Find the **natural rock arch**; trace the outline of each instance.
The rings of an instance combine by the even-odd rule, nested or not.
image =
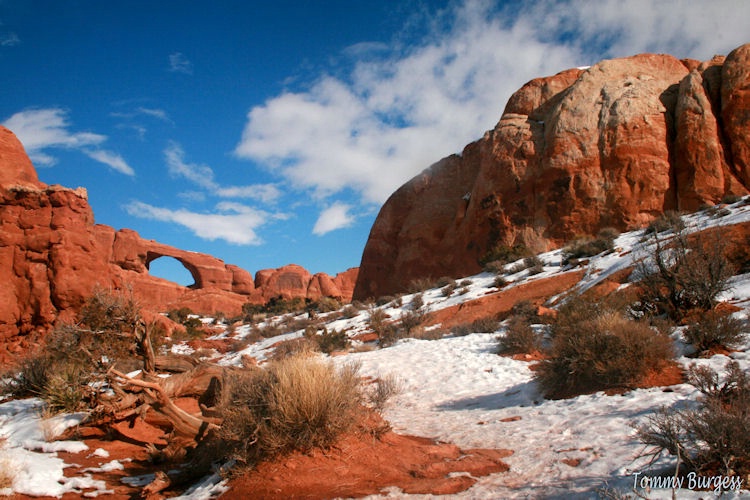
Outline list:
[[[183,259],[169,255],[163,255],[153,252],[147,252],[145,262],[145,266],[151,276],[159,278],[167,279],[174,282],[175,280],[162,276],[158,273],[154,273],[153,264],[156,261],[160,261],[160,263],[165,264],[177,262],[192,278],[192,283],[187,284],[177,283],[191,289],[200,289],[200,274],[196,268],[188,263]]]

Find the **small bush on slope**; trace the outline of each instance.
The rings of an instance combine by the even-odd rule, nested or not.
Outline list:
[[[66,411],[76,411],[95,404],[98,392],[89,386],[90,381],[103,380],[109,368],[116,366],[127,371],[141,367],[132,361],[136,354],[133,333],[140,318],[140,310],[132,295],[95,290],[82,309],[78,325],[63,325],[55,329],[48,337],[45,347],[21,362],[16,372],[12,375],[7,388],[16,396],[37,396],[44,400],[53,412]]]
[[[649,257],[636,266],[636,273],[641,277],[639,284],[643,291],[641,306],[644,312],[656,315],[666,313],[671,319],[680,320],[693,310],[707,311],[715,307],[717,295],[729,289],[729,281],[735,272],[735,267],[726,256],[728,243],[727,238],[720,230],[707,234],[701,233],[690,235],[683,231],[677,231],[673,238],[663,240],[654,232],[653,241],[654,249]]]
[[[713,310],[705,313],[700,317],[699,321],[691,325],[685,330],[684,335],[686,340],[695,347],[698,353],[704,352],[717,347],[731,348],[736,347],[744,340],[746,333],[743,331],[746,326],[745,322],[725,312]]]
[[[501,354],[512,354],[529,353],[539,350],[541,344],[538,336],[531,326],[530,322],[526,319],[520,316],[512,316],[508,321],[505,334],[498,337],[498,352]]]
[[[562,265],[572,264],[580,258],[594,256],[606,251],[611,251],[614,247],[614,241],[618,235],[617,231],[611,228],[604,228],[599,233],[596,238],[585,236],[577,238],[564,247],[562,253]]]
[[[332,445],[339,436],[355,424],[362,401],[358,373],[358,366],[350,365],[338,370],[332,365],[311,357],[298,356],[270,362],[266,369],[236,372],[227,379],[222,390],[219,407],[224,419],[218,437],[228,458],[235,459],[240,465],[251,466],[265,459],[295,450],[308,450]]]
[[[548,358],[542,361],[536,375],[537,380],[546,396],[554,398],[567,397],[605,389],[631,387],[651,370],[657,369],[673,356],[671,338],[655,331],[645,323],[629,319],[620,311],[602,302],[589,302],[579,298],[560,309],[556,323],[552,325],[552,343],[547,353]]]
[[[691,366],[688,372],[688,381],[703,393],[703,399],[698,409],[682,410],[663,408],[647,419],[646,423],[637,428],[638,438],[646,445],[652,447],[647,455],[656,458],[663,450],[677,457],[692,471],[744,476],[750,472],[750,435],[747,431],[750,426],[750,378],[735,361],[729,361],[725,368],[725,373],[722,383],[718,373],[707,367]]]

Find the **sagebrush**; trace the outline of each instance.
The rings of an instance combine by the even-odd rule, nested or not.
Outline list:
[[[750,435],[747,431],[750,427],[750,377],[741,369],[736,361],[731,361],[726,364],[724,376],[705,366],[691,366],[688,371],[688,382],[695,386],[703,395],[699,408],[692,409],[662,408],[637,428],[637,435],[641,442],[650,447],[646,455],[655,458],[664,451],[679,458],[678,468],[682,463],[691,471],[717,473],[730,476],[737,475],[744,477],[750,472]]]
[[[551,327],[552,340],[545,359],[540,363],[536,378],[547,397],[566,397],[605,389],[634,387],[648,372],[663,367],[673,356],[671,339],[653,329],[645,322],[630,319],[622,312],[604,303],[577,300],[560,309],[557,320]]]
[[[361,410],[362,398],[357,365],[350,365],[337,369],[331,364],[312,357],[298,356],[270,362],[266,369],[239,371],[228,377],[222,389],[219,406],[224,419],[218,437],[228,458],[236,460],[240,466],[251,466],[265,459],[295,450],[307,451],[315,448],[331,446],[342,433],[350,429],[356,423]]]

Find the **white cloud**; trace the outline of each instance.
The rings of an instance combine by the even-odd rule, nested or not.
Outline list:
[[[188,229],[200,238],[210,240],[224,240],[230,243],[240,245],[258,245],[262,243],[262,239],[256,233],[257,228],[273,219],[283,218],[283,215],[276,215],[236,203],[223,202],[216,206],[216,213],[200,213],[182,209],[176,210],[158,207],[138,201],[134,201],[125,206],[125,210],[131,215],[136,217],[177,224]]]
[[[273,203],[281,196],[281,192],[275,184],[260,184],[241,186],[222,186],[215,181],[214,170],[209,166],[200,164],[190,163],[185,160],[185,152],[178,143],[171,141],[165,149],[164,153],[169,173],[175,177],[182,177],[207,190],[213,195],[223,198],[238,198],[251,199],[267,203]]]
[[[169,55],[169,71],[181,73],[191,75],[193,74],[193,65],[191,61],[187,59],[185,55],[180,52],[177,52]]]
[[[83,149],[83,152],[91,158],[104,164],[107,165],[114,170],[129,176],[134,176],[136,171],[125,161],[123,157],[116,153],[104,150],[95,150]]]
[[[139,115],[140,114],[152,117],[165,122],[172,122],[168,115],[167,112],[161,109],[155,108],[138,107],[136,111]]]
[[[108,166],[118,172],[131,176],[136,173],[119,154],[113,152],[100,149],[96,147],[107,140],[106,136],[90,132],[72,132],[67,117],[67,112],[60,108],[46,108],[42,109],[31,109],[16,113],[6,120],[3,125],[14,132],[23,145],[33,163],[49,167],[57,162],[56,158],[45,150],[58,148],[78,150],[95,160]]]
[[[316,235],[321,236],[334,230],[348,227],[352,225],[355,219],[349,212],[352,208],[350,205],[339,202],[335,203],[321,212],[316,222],[312,231]]]
[[[214,171],[208,166],[188,163],[184,160],[185,152],[177,142],[170,142],[164,152],[165,157],[170,175],[177,177],[183,177],[200,186],[209,189],[215,189],[217,185],[214,180]]]
[[[644,51],[669,52],[679,57],[709,58],[715,53],[724,53],[747,41],[746,19],[750,16],[750,1],[712,1],[711,6],[686,0],[604,0],[600,2],[581,0],[514,2],[497,8],[491,1],[465,0],[439,13],[421,42],[403,52],[399,43],[386,52],[380,44],[358,44],[343,51],[345,55],[356,59],[349,69],[337,68],[338,78],[324,73],[304,91],[287,91],[251,109],[235,154],[278,172],[298,189],[310,189],[321,198],[349,189],[356,191],[364,203],[381,204],[398,186],[439,159],[457,151],[495,125],[511,93],[528,80],[609,57],[624,56]]]

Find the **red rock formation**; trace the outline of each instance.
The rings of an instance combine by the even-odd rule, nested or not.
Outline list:
[[[665,210],[694,210],[704,203],[715,203],[728,194],[745,195],[750,184],[750,45],[746,45],[706,63],[653,54],[603,61],[585,70],[574,69],[527,83],[511,97],[499,122],[478,141],[467,146],[461,154],[446,157],[408,182],[387,200],[374,224],[364,251],[354,297],[360,299],[403,291],[414,278],[467,275],[480,271],[480,259],[494,246],[522,244],[537,252],[550,249],[580,234],[595,234],[601,227],[612,226],[622,230],[643,226]]]
[[[131,288],[135,296],[148,311],[161,311],[188,306],[194,311],[209,314],[220,311],[230,315],[239,314],[245,302],[262,303],[275,296],[310,298],[314,300],[329,295],[347,301],[351,300],[356,274],[356,268],[331,278],[323,274],[312,275],[301,267],[292,265],[275,270],[260,271],[256,280],[246,271],[209,255],[186,251],[141,238],[135,231],[95,224],[85,188],[71,189],[41,183],[21,144],[9,130],[0,127],[0,284],[0,360],[5,357],[4,352],[20,351],[38,335],[43,335],[56,320],[71,320],[94,288],[121,289]],[[175,258],[192,274],[195,283],[188,288],[150,275],[148,271],[151,261],[164,256]]]

